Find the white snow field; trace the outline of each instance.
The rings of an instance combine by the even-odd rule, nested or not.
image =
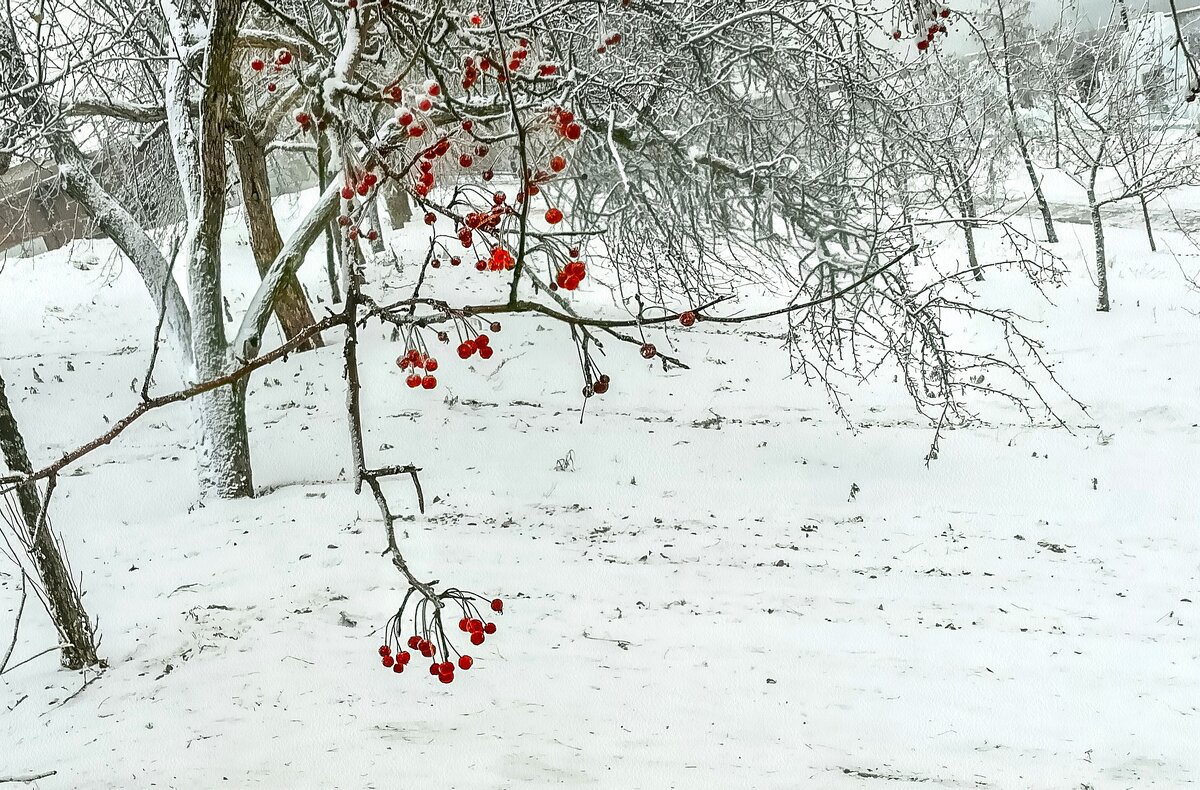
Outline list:
[[[1073,430],[1030,424],[1003,402],[983,403],[984,424],[943,434],[938,461],[923,463],[934,434],[889,375],[847,399],[856,430],[832,412],[823,391],[789,375],[776,324],[721,329],[709,324],[652,338],[692,365],[666,374],[630,346],[607,345],[612,388],[579,422],[579,374],[568,334],[546,318],[505,318],[492,361],[463,363],[446,349],[436,392],[406,389],[385,329],[371,324],[362,342],[370,463],[418,463],[429,509],[405,523],[402,549],[419,576],[507,599],[498,634],[474,651],[476,666],[445,687],[417,666],[398,677],[378,664],[379,630],[401,601],[400,579],[387,560],[377,506],[351,490],[338,333],[329,345],[254,374],[249,401],[257,499],[197,503],[189,407],[161,409],[63,475],[51,511],[100,628],[109,669],[88,685],[49,654],[0,677],[0,779],[57,772],[26,786],[41,788],[908,788],[1181,788],[1200,783],[1200,493],[1200,298],[1183,277],[1200,269],[1200,254],[1181,234],[1160,231],[1160,253],[1151,254],[1139,229],[1111,229],[1113,313],[1095,313],[1089,227],[1062,224],[1067,281],[1044,301],[1012,271],[994,271],[979,292],[1031,316],[1061,379],[1090,412],[1045,389]],[[0,276],[0,366],[36,465],[88,439],[136,405],[155,312],[135,272],[98,241],[5,264]],[[255,283],[239,216],[225,233],[231,308],[235,317]],[[55,643],[46,615],[32,606],[19,633],[18,660]],[[0,638],[6,646],[19,595],[16,569],[0,565]],[[328,294],[318,253],[302,274],[312,294]],[[388,482],[393,504],[416,513],[408,480]],[[487,276],[445,268],[436,274],[487,288]],[[154,389],[164,393],[180,382],[166,358]],[[983,234],[984,257],[999,256],[995,236]]]

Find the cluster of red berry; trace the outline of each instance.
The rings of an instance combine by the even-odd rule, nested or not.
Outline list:
[[[512,270],[515,265],[515,259],[511,252],[503,246],[497,246],[492,249],[489,259],[485,260],[481,259],[476,262],[476,269],[479,271],[490,271],[495,272]]]
[[[606,38],[603,44],[599,45],[595,51],[599,54],[605,54],[609,48],[618,45],[622,40],[622,35],[619,33],[614,33]]]
[[[414,388],[434,389],[437,385],[437,378],[431,374],[438,369],[437,359],[414,348],[410,348],[405,355],[397,358],[396,363],[401,370],[412,369],[413,371],[406,379],[407,387]],[[425,375],[416,372],[424,368]]]
[[[581,261],[571,261],[563,269],[559,270],[556,276],[555,285],[560,288],[570,291],[576,290],[586,275],[586,269],[585,264]]]
[[[387,639],[377,650],[382,666],[398,674],[411,662],[413,650],[431,660],[430,675],[438,678],[441,683],[448,684],[454,681],[456,668],[465,671],[472,668],[475,660],[468,654],[458,654],[457,662],[449,660],[452,653],[457,653],[445,632],[438,612],[427,618],[425,626],[416,628],[417,632],[406,640],[407,650],[400,648],[400,628],[404,610],[413,593],[411,589],[398,613],[391,618],[387,627]],[[483,644],[487,635],[495,634],[498,628],[494,622],[482,620],[479,608],[474,603],[475,599],[487,601],[480,596],[449,589],[438,598],[453,600],[459,604],[463,615],[459,621],[459,630],[470,635],[469,641],[476,646]],[[498,598],[490,601],[490,610],[497,614],[503,613],[503,601]],[[428,613],[427,599],[422,598],[417,607],[417,619]],[[443,661],[437,661],[440,643]],[[393,651],[392,641],[397,645]]]
[[[378,183],[378,177],[372,170],[366,170],[360,174],[358,178],[351,177],[348,181],[342,188],[340,193],[343,200],[349,201],[354,199],[355,194],[366,197],[369,194],[371,189]]]
[[[582,132],[582,127],[575,120],[574,114],[570,111],[560,107],[554,107],[549,114],[549,120],[553,128],[557,130],[560,135],[566,139],[574,141],[580,139]]]
[[[916,39],[916,48],[922,52],[927,50],[938,35],[944,35],[948,33],[948,28],[944,21],[951,15],[950,7],[937,7],[932,5],[928,8],[922,8],[922,1],[918,0],[916,4],[918,25]],[[893,39],[900,40],[903,34],[898,28],[892,35]],[[919,23],[919,19],[929,19],[934,20],[927,25]]]
[[[466,360],[477,352],[482,359],[486,360],[491,358],[494,352],[490,344],[490,337],[486,334],[480,333],[473,339],[468,339],[459,344],[457,352],[461,359]],[[492,327],[498,327],[498,324],[493,324]]]
[[[285,48],[281,48],[275,51],[275,57],[272,66],[272,71],[278,73],[286,66],[293,62],[294,56],[292,52]],[[257,57],[252,59],[250,65],[252,70],[256,72],[262,72],[266,69],[266,64],[263,59]],[[276,92],[278,85],[273,81],[266,82],[266,90],[272,93]]]

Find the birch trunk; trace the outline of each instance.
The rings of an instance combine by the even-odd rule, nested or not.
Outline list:
[[[1095,248],[1095,262],[1097,274],[1098,295],[1097,310],[1103,312],[1110,312],[1110,303],[1107,276],[1105,241],[1101,213],[1094,188],[1095,176],[1094,168],[1090,185],[1087,191]]]

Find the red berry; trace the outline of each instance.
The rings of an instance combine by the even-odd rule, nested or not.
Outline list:
[[[426,371],[432,373],[438,369],[438,361],[434,358],[431,357],[426,359],[425,363],[425,367]]]
[[[476,631],[471,634],[470,640],[472,644],[477,646],[483,643],[485,639],[483,631]]]
[[[433,663],[430,668],[430,674],[436,677],[439,673],[440,664],[436,663]]]
[[[400,651],[396,656],[397,663],[401,665],[406,665],[411,659],[411,654],[406,651]]]
[[[438,96],[440,92],[440,87],[438,83],[434,81],[430,81],[430,82],[427,86],[427,93],[431,96]]]
[[[473,128],[473,121],[469,119],[462,121],[461,127],[463,131],[470,132]]]
[[[431,212],[427,212],[424,216],[424,222],[428,225],[432,225],[436,223],[437,218],[435,213]]]
[[[397,122],[399,125],[407,127],[413,122],[414,118],[413,114],[405,109],[397,115]]]
[[[949,8],[942,8],[939,15],[943,18],[948,18],[951,12]]]
[[[266,87],[267,91],[274,93],[277,89],[277,85],[273,82],[269,82]]]
[[[459,266],[461,263],[461,258],[455,256],[450,258],[450,262],[452,266]]]
[[[490,622],[485,625],[483,630],[485,634],[494,634],[498,628],[494,623]]]
[[[478,349],[479,354],[482,359],[487,360],[491,358],[494,352],[492,348],[488,346],[484,346]]]
[[[488,169],[483,172],[482,175],[483,180],[488,181],[492,180],[494,174],[492,170]]]
[[[418,109],[424,112],[429,112],[432,108],[432,103],[430,99],[426,98],[422,98],[418,103]]]
[[[414,635],[409,638],[407,644],[410,649],[418,649],[422,641],[421,637]]]
[[[474,349],[465,342],[458,345],[457,352],[461,359],[466,359],[470,357],[474,350]]]
[[[446,674],[438,674],[439,681],[444,684],[449,684],[453,682],[454,678],[453,672]]]
[[[465,153],[460,155],[459,159],[460,167],[467,168],[471,167],[474,161],[471,155]]]
[[[409,388],[419,388],[422,384],[422,377],[416,373],[409,375],[406,379],[406,383]]]
[[[418,124],[415,124],[409,128],[408,132],[411,137],[419,137],[423,135],[425,130],[424,127]]]
[[[679,317],[680,324],[685,327],[693,326],[697,318],[696,313],[692,311],[686,311],[681,313]]]
[[[551,224],[556,224],[562,221],[563,217],[562,211],[557,208],[551,208],[546,212],[545,217],[546,221]]]
[[[570,123],[565,128],[564,132],[566,137],[571,140],[577,140],[581,137],[582,129],[580,125],[576,123]]]
[[[479,14],[475,14],[470,17],[470,23],[475,26],[478,26],[482,24],[482,19]]]
[[[490,606],[493,611],[499,613],[503,611],[503,601],[498,598],[492,600]]]
[[[902,35],[901,31],[897,30],[893,32],[892,36],[894,40],[900,40],[902,36]]]
[[[254,58],[251,62],[251,66],[252,70],[257,71],[261,71],[264,69],[265,65],[264,61],[258,58]]]
[[[355,192],[353,187],[346,185],[341,190],[341,195],[342,199],[347,200],[352,200],[354,196]]]
[[[477,347],[484,347],[488,346],[490,342],[490,338],[485,334],[481,333],[475,338],[475,342]]]
[[[283,65],[287,65],[292,61],[293,55],[289,50],[280,48],[276,53],[276,63]]]
[[[421,385],[424,389],[430,390],[436,388],[437,384],[437,378],[431,375],[427,375],[422,378]]]
[[[923,39],[918,41],[916,45],[917,49],[923,51],[927,49],[929,45],[929,41],[927,39]]]
[[[384,667],[392,667],[395,662],[394,658],[390,655],[383,655],[381,660]]]
[[[402,673],[404,670],[404,664],[398,661],[393,665],[392,669],[394,673]]]
[[[656,354],[656,349],[654,345],[650,343],[644,343],[640,350],[641,355],[646,359],[652,359]]]
[[[609,383],[600,379],[599,381],[595,382],[593,386],[593,393],[600,395],[605,394],[609,389]]]
[[[373,229],[367,232],[367,239],[371,241],[375,241],[378,237],[378,233]]]
[[[378,652],[380,656],[385,656],[390,655],[391,651],[390,646],[386,644],[380,646]]]
[[[471,622],[469,618],[464,617],[459,620],[458,626],[461,631],[465,632],[469,631],[470,623]]]
[[[550,168],[555,172],[561,172],[567,165],[566,159],[560,155],[556,155],[551,159]]]
[[[459,668],[465,671],[470,669],[473,664],[473,659],[468,655],[463,655],[459,656],[458,663]]]

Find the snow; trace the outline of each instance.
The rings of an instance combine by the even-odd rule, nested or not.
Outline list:
[[[1185,787],[1200,781],[1195,736],[1200,697],[1195,601],[1200,600],[1198,320],[1200,297],[1182,281],[1198,253],[1181,234],[1162,231],[1162,253],[1150,254],[1136,222],[1111,230],[1113,313],[1095,313],[1089,227],[1061,223],[1057,250],[1071,269],[1065,286],[1041,302],[1014,272],[991,272],[981,292],[1043,322],[1035,329],[1088,416],[1056,397],[1074,432],[1026,423],[999,402],[986,410],[986,424],[943,435],[940,460],[923,464],[933,433],[889,379],[853,395],[854,432],[828,408],[824,393],[789,377],[773,324],[731,330],[707,324],[651,339],[693,366],[670,374],[611,342],[603,364],[614,384],[579,423],[578,370],[567,333],[546,318],[505,318],[492,361],[462,363],[447,350],[435,392],[409,391],[392,361],[401,350],[374,324],[361,333],[368,462],[419,464],[429,512],[402,523],[402,548],[418,575],[508,600],[497,635],[475,651],[476,665],[446,688],[421,671],[396,676],[378,666],[378,632],[402,597],[373,500],[352,493],[338,344],[255,373],[248,400],[258,499],[197,502],[190,408],[159,410],[61,478],[52,513],[101,629],[109,670],[75,697],[84,680],[46,655],[0,678],[0,777],[58,771],[36,788],[201,787],[581,786],[627,788],[956,788]],[[136,405],[155,313],[136,272],[100,241],[5,263],[0,275],[0,366],[36,465],[89,438]],[[256,275],[240,217],[230,216],[223,259],[234,318],[253,296]],[[21,629],[18,659],[54,643],[45,615],[32,610]],[[0,638],[6,638],[18,597],[13,568],[0,564]],[[317,252],[300,272],[322,316],[330,305]],[[407,480],[387,483],[394,508],[416,512]],[[471,271],[436,271],[483,293],[492,282]],[[402,252],[421,250],[421,229],[390,241]],[[1003,256],[992,230],[979,230],[984,258]],[[157,375],[156,393],[180,384],[168,360]],[[279,208],[295,222],[316,194]],[[408,276],[371,270],[405,295]],[[74,268],[89,253],[107,262],[102,268]]]

